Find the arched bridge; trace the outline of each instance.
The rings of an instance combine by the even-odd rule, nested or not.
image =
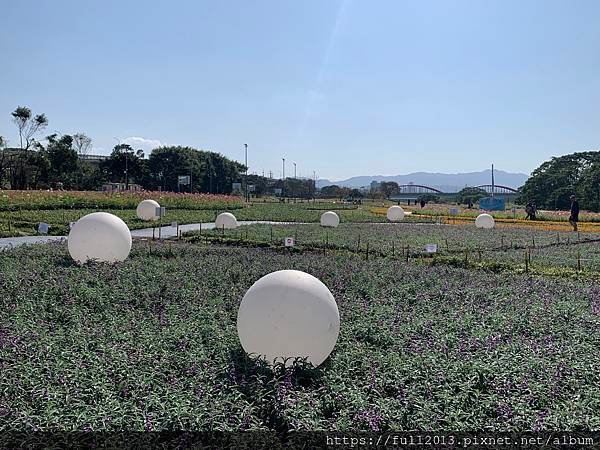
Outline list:
[[[445,192],[430,186],[415,184],[404,184],[398,186],[398,192],[395,194],[390,196],[390,200],[397,201],[404,200],[408,201],[412,200],[416,200],[425,194],[432,194],[439,197],[446,198],[452,198],[456,196],[456,192]],[[486,184],[473,187],[483,189],[488,194],[502,196],[506,198],[514,198],[519,194],[518,190],[508,186]]]
[[[486,184],[484,185],[480,185],[475,187],[482,189],[489,194],[507,195],[511,195],[518,194],[519,191],[513,188],[506,186],[500,185],[496,185]]]
[[[441,190],[431,187],[423,185],[413,184],[406,184],[402,185],[399,185],[399,194],[424,194],[428,193],[435,194],[440,194],[444,193]]]

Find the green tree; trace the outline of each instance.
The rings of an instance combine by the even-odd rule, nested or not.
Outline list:
[[[481,188],[473,187],[466,187],[457,193],[456,198],[457,203],[464,204],[474,203],[478,202],[482,198],[488,196],[487,192]]]
[[[48,125],[48,120],[44,113],[33,116],[30,108],[26,107],[18,106],[12,114],[13,120],[18,129],[20,144],[20,148],[23,150],[28,150],[34,141],[34,136],[43,130]]]
[[[5,150],[6,144],[6,140],[0,135],[0,190],[4,187],[5,180],[7,179],[7,173],[10,167],[9,163],[10,161],[10,157],[9,153]]]
[[[62,135],[58,140],[56,135],[50,135],[48,139],[47,157],[49,162],[49,180],[51,184],[55,186],[59,184],[66,189],[72,189],[76,187],[80,178],[80,169],[79,158],[77,152],[73,147],[73,137],[69,135]]]
[[[102,162],[101,169],[104,173],[107,179],[113,182],[118,182],[125,183],[127,189],[131,183],[143,183],[147,169],[144,159],[144,152],[140,150],[135,151],[129,144],[119,144],[114,147],[109,158]]]
[[[72,136],[73,140],[73,144],[72,146],[80,157],[84,157],[90,153],[92,146],[92,139],[84,133],[80,132]]]
[[[350,197],[354,199],[362,199],[364,196],[362,192],[360,190],[356,189],[352,189],[349,194]]]
[[[578,194],[581,204],[598,210],[600,203],[598,199],[598,168],[600,164],[600,151],[590,151],[586,152],[579,152],[559,157],[554,157],[550,160],[545,162],[532,172],[530,177],[521,189],[520,202],[534,201],[539,208],[552,209],[568,209],[570,205],[569,197],[574,194]]]
[[[350,188],[343,187],[336,185],[329,186],[325,186],[321,188],[320,193],[321,197],[326,198],[343,198],[349,195],[350,192]]]
[[[435,203],[439,202],[439,196],[436,195],[431,193],[423,193],[425,194],[420,194],[418,197],[418,201],[432,202]]]
[[[380,189],[385,198],[388,199],[393,195],[398,193],[399,191],[399,187],[398,183],[391,181],[389,182],[382,182],[380,186]]]
[[[174,191],[180,190],[189,192],[190,188],[193,192],[226,193],[231,193],[232,183],[241,181],[244,166],[215,152],[201,151],[190,147],[172,146],[155,148],[150,155],[148,162],[149,171],[154,188],[160,186],[163,190]],[[179,186],[178,181],[178,176],[191,176],[192,185]]]

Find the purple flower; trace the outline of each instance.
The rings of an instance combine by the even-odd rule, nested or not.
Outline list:
[[[382,420],[382,416],[378,413],[372,410],[364,410],[359,412],[359,413],[355,415],[354,420],[367,425],[371,431],[380,431]]]

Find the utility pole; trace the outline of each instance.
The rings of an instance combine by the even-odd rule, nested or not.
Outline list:
[[[293,162],[294,168],[294,184],[292,186],[292,198],[295,198],[295,183],[297,178],[296,171],[296,164],[297,163]]]
[[[492,191],[491,195],[493,198],[494,194],[494,185],[495,187],[494,178],[494,166],[493,163],[491,168],[492,186]]]
[[[248,159],[247,154],[248,144],[244,144],[245,148],[245,164],[246,168],[245,175],[245,192],[246,202],[250,201],[249,200],[248,195]]]
[[[282,158],[282,197],[284,196],[285,188],[285,158]]]

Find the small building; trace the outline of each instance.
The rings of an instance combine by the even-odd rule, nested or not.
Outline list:
[[[129,184],[128,189],[125,183],[104,183],[101,188],[102,192],[138,192],[143,190],[142,186],[135,184]]]
[[[99,164],[109,158],[109,156],[107,155],[85,154],[79,155],[79,157],[80,161],[85,161],[94,164]]]

